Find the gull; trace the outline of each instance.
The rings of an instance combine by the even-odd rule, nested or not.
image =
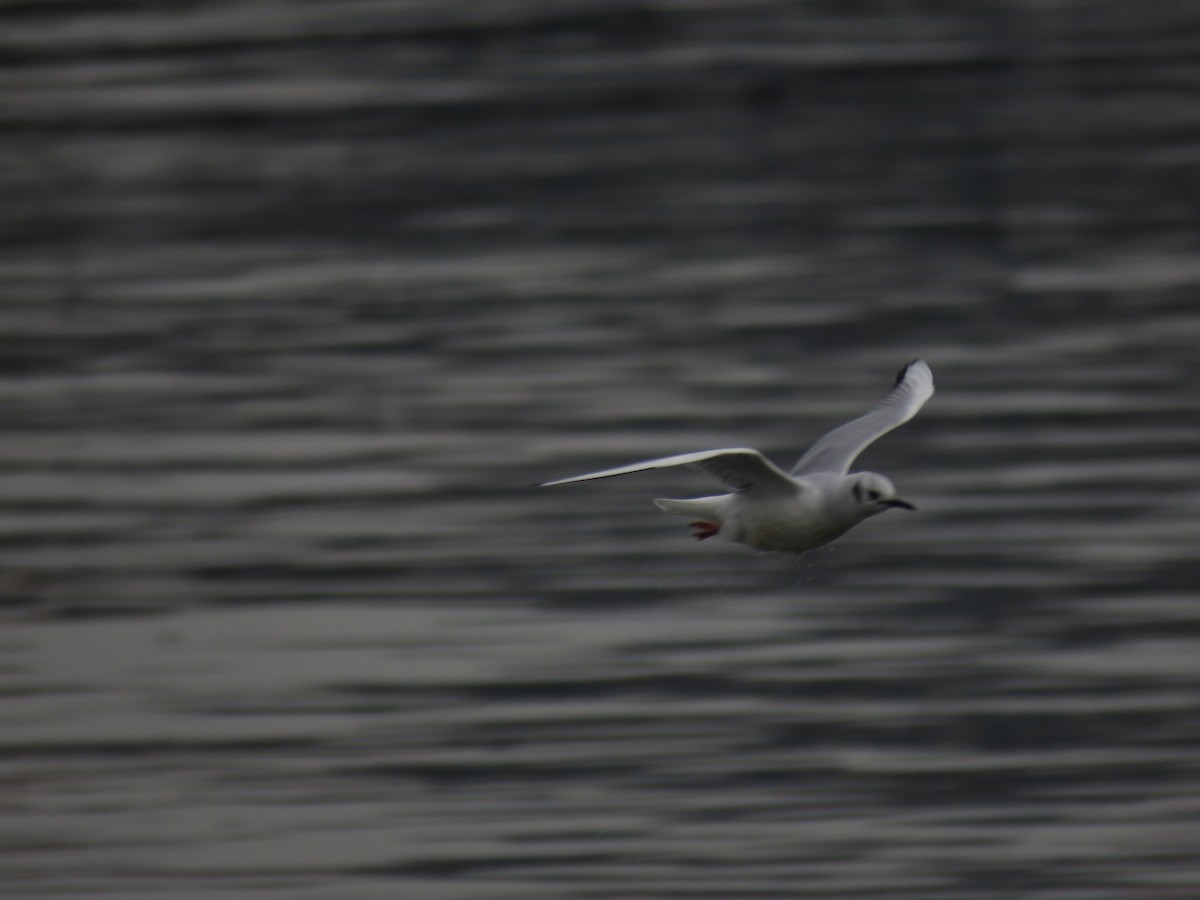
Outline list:
[[[849,472],[852,463],[869,444],[911,419],[934,393],[932,373],[924,360],[917,359],[903,367],[885,398],[867,413],[832,430],[817,441],[787,473],[781,470],[755,449],[742,447],[679,454],[548,482],[543,487],[605,478],[653,469],[686,466],[705,472],[733,490],[729,493],[692,499],[654,499],[654,503],[663,511],[692,518],[693,537],[700,541],[718,535],[759,550],[799,553],[825,545],[868,518],[896,507],[915,511],[916,506],[898,496],[891,480],[876,472]]]

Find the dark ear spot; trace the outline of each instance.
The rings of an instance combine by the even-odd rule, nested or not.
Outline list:
[[[855,502],[860,506],[864,504],[862,489],[862,485],[859,481],[855,481],[853,485],[852,492]]]

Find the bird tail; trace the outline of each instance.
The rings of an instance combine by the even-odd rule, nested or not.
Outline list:
[[[668,513],[714,522],[719,522],[721,518],[718,505],[715,501],[720,498],[674,499],[666,499],[660,498],[653,501],[658,508]]]

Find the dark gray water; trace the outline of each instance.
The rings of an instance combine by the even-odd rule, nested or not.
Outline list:
[[[1,14],[4,203],[0,203],[0,660],[1,894],[6,897],[339,898],[1107,898],[1200,896],[1200,596],[1200,418],[1199,18],[1181,8],[1000,3],[949,13],[936,4],[629,3],[241,2],[226,4],[9,4]],[[863,455],[922,509],[875,518],[831,547],[794,560],[688,540],[684,521],[657,513],[648,498],[708,492],[700,476],[676,470],[538,492],[529,483],[667,453],[749,443],[786,465],[823,431],[875,401],[904,361],[928,358],[940,389],[923,414]]]

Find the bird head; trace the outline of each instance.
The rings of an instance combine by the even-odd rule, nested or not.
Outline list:
[[[917,510],[912,503],[897,496],[895,488],[891,481],[883,475],[871,472],[863,472],[854,477],[851,489],[855,501],[867,516],[874,515],[894,508]]]

